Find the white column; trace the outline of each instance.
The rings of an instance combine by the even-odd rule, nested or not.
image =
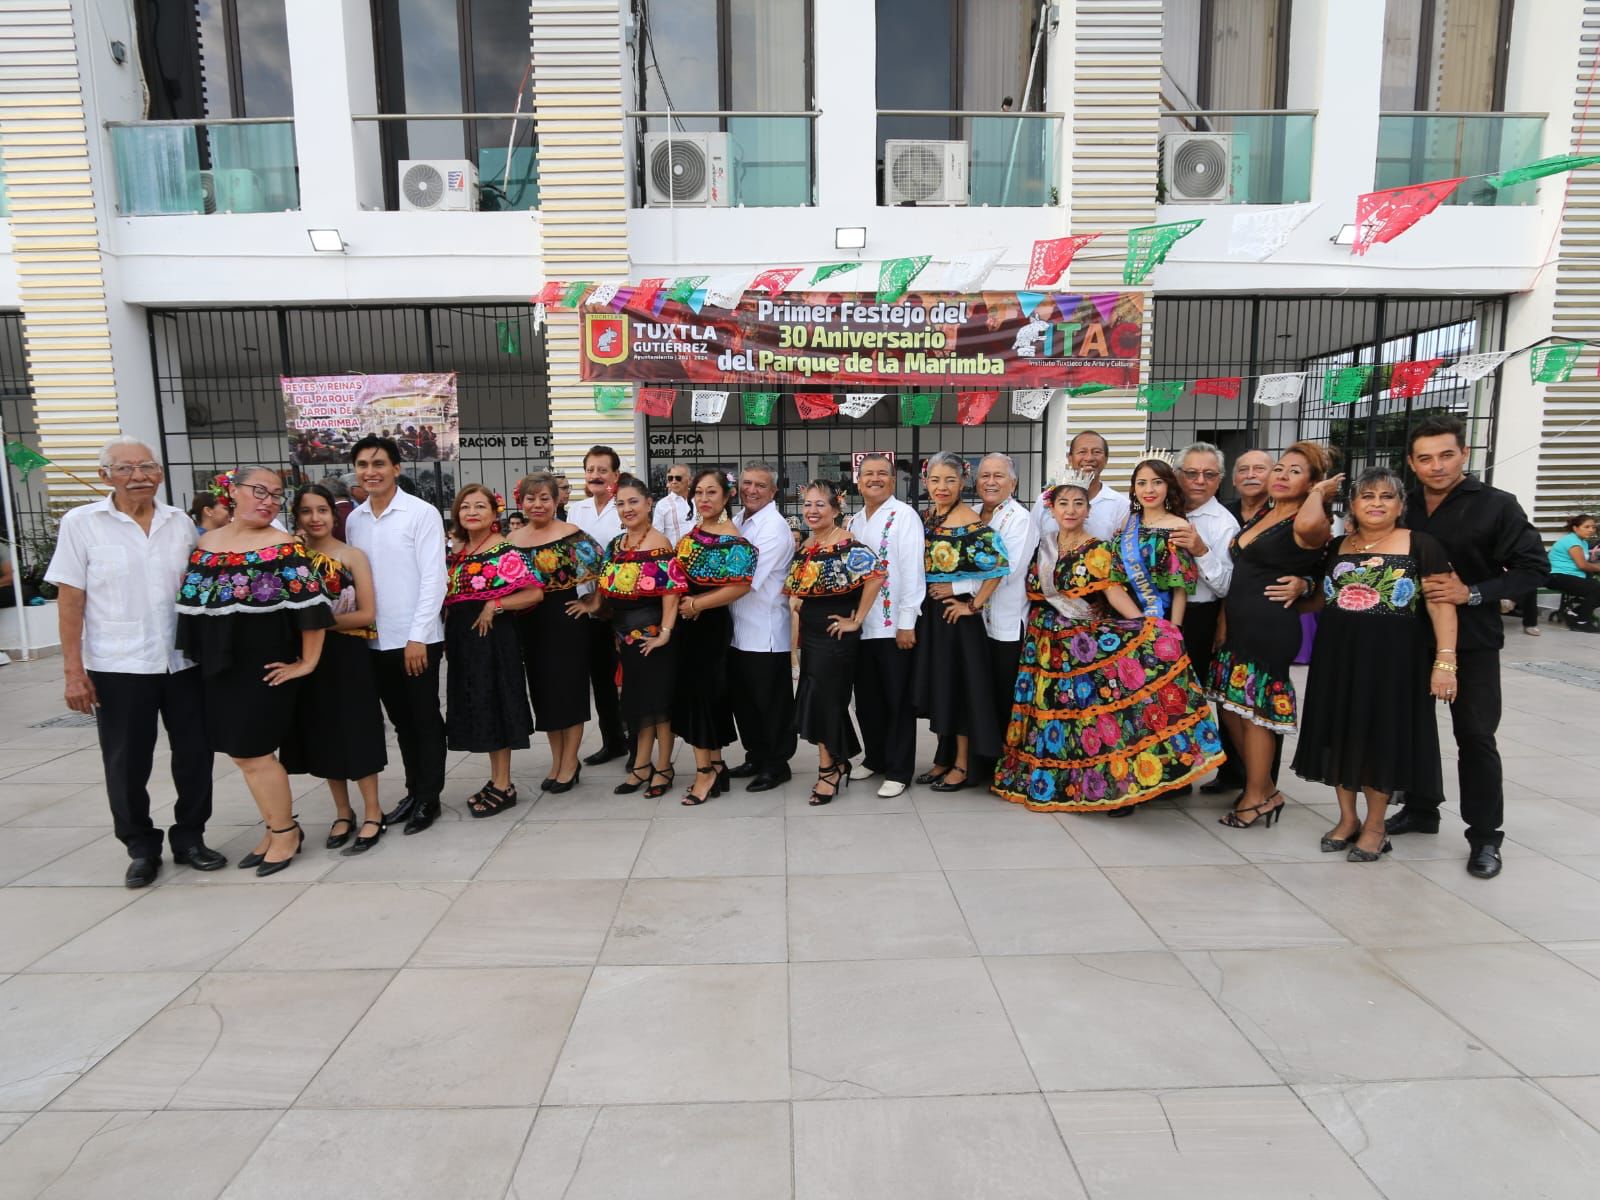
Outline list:
[[[359,133],[351,119],[355,110],[376,111],[374,58],[370,12],[364,0],[285,0],[287,36],[294,95],[296,149],[301,192],[301,208],[310,222],[336,223],[339,215],[381,202],[381,178],[378,174],[377,127],[364,123]],[[363,170],[358,173],[358,149]]]

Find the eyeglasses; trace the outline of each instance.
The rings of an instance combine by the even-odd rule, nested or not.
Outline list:
[[[130,478],[135,474],[158,475],[163,471],[161,464],[151,461],[147,461],[135,464],[119,463],[106,468],[107,474],[114,477],[123,479]]]
[[[1192,481],[1197,480],[1215,481],[1221,479],[1221,472],[1217,470],[1184,469],[1180,472],[1183,477]]]
[[[261,485],[249,484],[238,485],[244,490],[249,492],[259,500],[270,500],[275,503],[282,504],[286,493],[281,489],[274,490]]]

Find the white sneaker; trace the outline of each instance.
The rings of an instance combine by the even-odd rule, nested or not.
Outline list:
[[[850,777],[852,781],[864,781],[874,777],[877,773],[876,770],[869,768],[863,763],[858,763],[851,768]]]
[[[893,798],[902,795],[907,789],[907,784],[891,780],[886,780],[878,787],[877,796],[885,798]]]
[[[1542,636],[1542,632],[1540,628],[1536,626],[1524,626],[1523,629],[1525,635],[1537,637]]]

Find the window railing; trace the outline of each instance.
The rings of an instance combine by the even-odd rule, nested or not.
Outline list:
[[[1309,201],[1315,116],[1313,111],[1191,110],[1170,109],[1161,113],[1162,157],[1159,197],[1168,203],[1202,200],[1240,204],[1277,204]],[[1186,139],[1189,134],[1209,136]]]
[[[801,207],[815,205],[814,122],[819,112],[685,111],[630,111],[636,142],[634,206],[652,208],[731,207]]]
[[[1384,189],[1415,183],[1503,171],[1540,158],[1546,114],[1516,113],[1428,113],[1380,113],[1375,188]],[[1451,205],[1486,205],[1515,206],[1535,204],[1537,185],[1531,181],[1502,189],[1492,188],[1484,178],[1467,178],[1444,203]]]
[[[124,216],[191,214],[261,213],[299,210],[300,201],[293,121],[287,118],[235,118],[231,119],[109,122],[117,181],[117,209]]]
[[[532,113],[465,113],[419,113],[365,114],[353,116],[356,122],[404,128],[407,148],[403,154],[386,142],[382,152],[385,192],[390,210],[434,207],[427,187],[419,189],[415,177],[410,188],[399,173],[399,161],[468,162],[477,173],[477,189],[474,197],[466,186],[460,199],[469,211],[525,211],[539,208],[538,145]],[[437,207],[454,207],[458,200]],[[478,147],[470,156],[467,147]]]
[[[1059,205],[1057,157],[1064,113],[1055,112],[902,110],[879,110],[877,117],[878,159],[878,198],[881,205],[1031,207]]]

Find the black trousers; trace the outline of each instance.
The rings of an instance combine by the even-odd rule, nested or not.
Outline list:
[[[1196,680],[1202,688],[1207,687],[1215,654],[1215,634],[1223,608],[1223,601],[1191,602],[1186,606],[1182,627],[1186,650],[1194,670]],[[1233,743],[1225,724],[1220,720],[1220,710],[1213,705],[1222,746],[1227,759],[1219,769],[1214,782],[1219,786],[1244,788],[1245,774],[1242,754]],[[1275,787],[1279,778],[1284,738],[1280,735],[1276,737],[1270,777]]]
[[[746,762],[754,766],[758,774],[778,774],[787,770],[797,746],[790,652],[744,651],[731,648],[728,660],[729,674],[735,699],[734,716]]]
[[[1495,649],[1460,650],[1457,656],[1459,696],[1449,708],[1457,747],[1461,813],[1466,824],[1465,836],[1473,848],[1482,845],[1499,846],[1503,839],[1504,802],[1502,764],[1495,740],[1502,709],[1499,651]],[[1406,808],[1437,812],[1443,798],[1406,794]]]
[[[617,683],[618,662],[614,634],[609,621],[593,619],[588,621],[589,653],[589,678],[594,700],[594,710],[603,745],[607,747],[623,747],[629,744],[622,720]]]
[[[989,653],[989,683],[998,715],[1000,740],[1003,747],[1014,699],[1015,685],[1021,650],[1021,641],[999,641],[991,638],[986,641]],[[936,766],[948,768],[954,764],[956,757],[956,742],[954,737],[940,736],[937,740],[934,762]],[[996,760],[976,757],[968,764],[972,769],[970,777],[983,778],[992,776]]]
[[[153,675],[89,671],[98,700],[96,718],[115,833],[132,858],[160,857],[163,836],[151,821],[148,789],[156,743],[158,714],[166,730],[171,750],[171,773],[177,792],[174,821],[167,835],[174,853],[202,845],[204,828],[211,815],[213,754],[205,734],[205,711],[200,669],[194,667],[177,673]]]
[[[1600,576],[1590,576],[1579,578],[1575,576],[1551,575],[1549,579],[1550,586],[1564,594],[1575,598],[1576,619],[1581,623],[1593,622],[1595,609],[1600,602]]]
[[[916,733],[913,682],[914,650],[901,650],[893,638],[863,639],[857,665],[855,684],[856,712],[864,746],[863,763],[870,769],[882,771],[888,780],[909,785],[914,775]]]
[[[445,783],[446,728],[440,705],[439,678],[445,643],[439,642],[427,646],[428,663],[426,670],[419,676],[407,675],[404,664],[404,649],[373,651],[374,672],[380,701],[395,730],[402,759],[407,793],[420,803],[438,801]]]

